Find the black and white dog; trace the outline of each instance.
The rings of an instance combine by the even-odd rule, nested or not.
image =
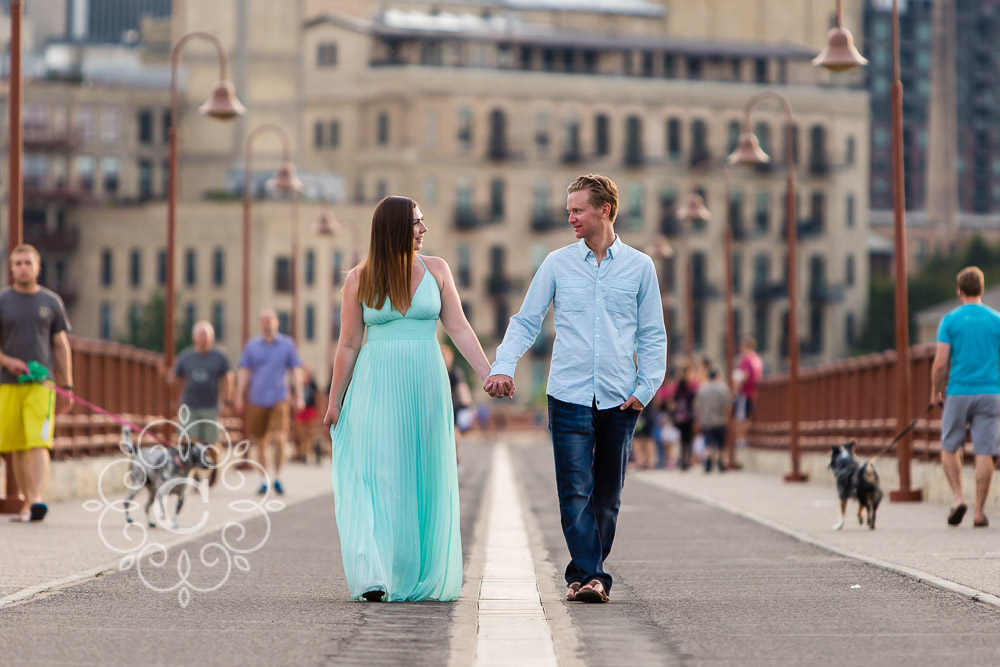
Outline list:
[[[216,453],[213,447],[197,442],[186,445],[174,445],[167,447],[160,445],[143,448],[132,446],[129,427],[122,427],[122,449],[131,453],[128,486],[130,491],[125,501],[125,515],[128,523],[134,523],[129,511],[135,497],[145,487],[149,493],[144,509],[149,527],[157,527],[149,510],[156,500],[163,517],[169,519],[165,504],[166,496],[172,494],[177,496],[176,510],[172,520],[173,528],[177,528],[177,518],[184,502],[184,495],[188,484],[187,479],[196,468],[210,470],[208,486],[214,485],[216,477]]]
[[[840,502],[840,519],[834,526],[834,530],[839,530],[844,526],[847,503],[850,498],[856,498],[859,504],[858,511],[859,526],[864,523],[862,513],[867,510],[867,524],[870,529],[875,530],[876,513],[883,496],[879,483],[879,477],[871,462],[862,463],[854,456],[853,449],[856,443],[852,441],[845,445],[832,447],[830,467],[835,475]]]

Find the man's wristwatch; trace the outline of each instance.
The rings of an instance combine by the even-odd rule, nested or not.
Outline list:
[[[62,385],[60,388],[67,391],[72,391],[74,390],[74,386],[72,385]]]

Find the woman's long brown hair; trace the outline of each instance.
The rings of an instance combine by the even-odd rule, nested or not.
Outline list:
[[[362,265],[359,277],[359,301],[370,308],[381,309],[387,297],[392,306],[401,312],[408,311],[411,302],[410,279],[414,260],[413,211],[417,203],[408,197],[391,196],[383,199],[376,207],[373,215],[369,253]]]

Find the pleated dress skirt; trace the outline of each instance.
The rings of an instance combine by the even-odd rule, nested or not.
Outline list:
[[[410,317],[432,309],[417,304],[422,282],[406,317],[382,317],[389,313],[366,308],[367,338],[360,352],[337,426],[331,432],[333,443],[333,489],[344,570],[352,599],[374,589],[385,591],[385,601],[455,600],[462,586],[462,560],[460,514],[452,405],[448,376],[436,337],[437,312],[433,318]]]

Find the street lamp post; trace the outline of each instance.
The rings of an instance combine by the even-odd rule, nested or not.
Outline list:
[[[894,215],[894,251],[897,411],[897,424],[899,428],[910,422],[912,414],[912,397],[909,334],[905,207],[904,152],[902,122],[902,84],[900,75],[899,16],[899,1],[892,0],[892,56],[893,82],[891,91],[893,211]],[[836,71],[842,71],[865,65],[867,61],[854,48],[850,32],[841,27],[842,13],[841,0],[837,0],[837,27],[830,31],[828,45],[813,62],[817,65]],[[892,501],[920,501],[923,492],[911,488],[910,464],[912,455],[912,433],[908,433],[898,442],[897,455],[900,488],[889,493]],[[846,42],[835,34],[839,30],[847,36]]]
[[[168,135],[167,237],[166,244],[164,337],[164,363],[168,369],[172,366],[174,355],[174,264],[176,229],[177,153],[177,128],[180,123],[180,103],[177,84],[180,51],[186,43],[195,38],[210,41],[216,48],[219,56],[220,76],[208,101],[199,108],[200,113],[217,119],[224,120],[243,114],[246,110],[236,97],[233,84],[226,79],[227,59],[225,48],[218,38],[207,32],[190,32],[179,38],[171,49],[171,120]]]
[[[735,355],[735,340],[733,306],[733,298],[732,229],[731,211],[727,200],[725,207],[723,242],[725,283],[724,288],[725,314],[726,321],[725,332],[726,337],[724,358],[725,357],[726,384],[731,386],[733,374],[733,362]],[[691,222],[708,222],[711,214],[704,204],[703,198],[697,192],[692,192],[682,213],[682,218]],[[733,469],[737,467],[735,452],[735,441],[733,435],[733,416],[730,411],[727,427],[727,467]],[[731,180],[729,168],[724,162],[715,163],[722,171],[725,193],[728,198],[731,187]]]
[[[22,180],[21,176],[23,145],[22,122],[22,109],[21,34],[23,7],[21,0],[10,0],[11,37],[10,42],[9,85],[9,136],[8,197],[8,251],[7,256],[8,284],[12,283],[9,258],[12,251],[22,240]],[[13,470],[12,455],[4,454],[6,473],[6,496],[0,500],[0,512],[13,513],[20,510],[22,503]]]
[[[753,95],[746,104],[744,110],[744,131],[740,137],[738,146],[728,158],[730,164],[753,165],[767,163],[770,159],[760,147],[758,138],[750,131],[750,112],[755,103],[765,97],[776,98],[781,104],[786,120],[785,146],[787,170],[786,185],[787,282],[788,302],[787,328],[786,333],[789,362],[789,435],[792,470],[785,476],[785,480],[791,482],[807,481],[808,476],[801,472],[799,444],[799,351],[798,326],[797,241],[797,228],[795,198],[795,169],[793,143],[793,116],[791,106],[786,97],[778,92],[766,90]]]
[[[243,224],[242,253],[242,325],[241,329],[242,343],[246,344],[250,336],[250,295],[252,278],[250,273],[251,255],[251,210],[253,185],[252,180],[252,155],[253,143],[258,136],[265,132],[273,132],[280,137],[282,148],[282,162],[277,172],[267,183],[267,187],[283,192],[292,192],[297,194],[302,188],[302,183],[297,177],[295,168],[290,159],[290,139],[286,130],[280,126],[272,123],[266,123],[253,129],[246,138],[244,150]],[[291,283],[293,303],[292,308],[292,336],[295,337],[296,294],[295,289],[296,258],[298,242],[298,214],[296,205],[293,212],[292,231]]]

